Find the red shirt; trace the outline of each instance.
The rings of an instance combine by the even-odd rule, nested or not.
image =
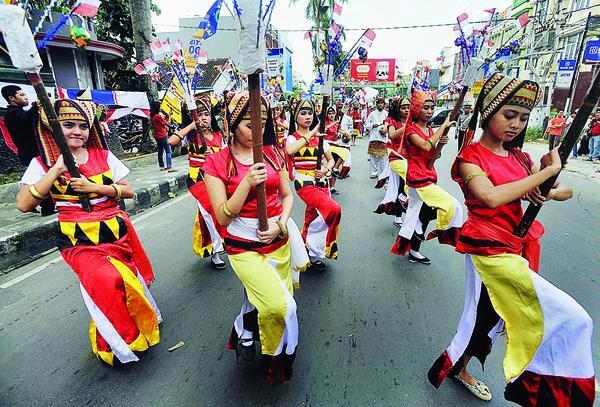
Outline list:
[[[549,125],[550,126],[560,126],[555,128],[550,127],[549,130],[549,134],[552,135],[561,135],[566,121],[565,117],[558,118],[560,117],[556,117],[552,119],[551,118]]]
[[[245,165],[241,163],[230,154],[228,146],[218,152],[209,156],[204,164],[204,172],[222,180],[226,186],[227,198],[231,197],[249,170],[250,165]],[[266,192],[267,214],[269,218],[281,215],[282,207],[280,200],[279,193],[280,180],[279,175],[280,169],[283,168],[283,162],[272,146],[264,146],[265,161],[267,170]],[[239,214],[242,217],[258,219],[258,216],[255,188],[252,188]],[[235,160],[235,165],[237,172],[232,168],[234,163],[230,160]],[[275,165],[271,165],[267,160],[271,161]]]
[[[212,132],[212,141],[205,137],[205,142],[207,147],[206,151],[202,153],[200,152],[202,144],[199,136],[194,131],[193,137],[188,148],[188,152],[189,166],[203,168],[205,161],[207,157],[221,150],[223,146],[223,135],[219,132]]]
[[[592,136],[596,136],[600,135],[600,120],[598,119],[593,119],[590,126],[591,127],[591,131],[590,132]]]
[[[430,169],[426,168],[428,163],[435,153],[433,148],[427,152],[422,150],[410,142],[408,135],[415,134],[424,140],[430,139],[434,134],[433,129],[429,126],[427,135],[415,124],[411,124],[407,126],[405,133],[405,139],[406,157],[408,162],[407,179],[407,186],[414,188],[420,188],[437,183],[437,173],[434,166]]]
[[[150,120],[152,125],[155,139],[160,140],[166,138],[168,135],[168,123],[161,114],[154,114]]]
[[[403,142],[403,134],[402,134],[393,140],[390,139],[387,144],[388,149],[392,150],[392,153],[389,154],[389,162],[401,159],[404,155],[405,157],[406,149]],[[394,131],[402,128],[403,124],[390,117],[389,117],[384,120],[384,123],[390,126],[394,126]]]
[[[509,150],[509,155],[505,157],[499,156],[486,148],[479,143],[475,142],[466,147],[456,160],[479,166],[487,175],[490,181],[496,186],[513,182],[527,177],[530,173],[533,164],[529,155],[518,150]],[[515,230],[523,215],[520,198],[514,201],[496,208],[488,208],[471,193],[458,173],[458,169],[456,165],[452,168],[452,178],[459,183],[465,197],[465,202],[470,218],[474,215],[482,218],[511,233]]]
[[[328,127],[327,126],[331,126],[326,131],[325,141],[326,140],[335,144],[338,140],[338,135],[339,123],[333,123],[333,126],[331,121],[326,121],[326,129]]]

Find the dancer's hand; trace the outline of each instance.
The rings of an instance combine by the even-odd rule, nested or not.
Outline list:
[[[317,169],[313,170],[315,171],[315,179],[318,180],[326,177],[329,171],[328,172],[327,168],[323,168],[319,170]]]
[[[279,226],[275,223],[269,223],[269,227],[266,231],[262,231],[258,230],[257,234],[261,242],[266,243],[271,243],[276,237],[280,235],[282,231],[281,230]]]
[[[267,180],[267,172],[266,167],[264,163],[255,163],[250,167],[248,172],[244,178],[244,181],[249,185],[247,186],[253,187]]]
[[[67,172],[67,168],[64,162],[63,156],[59,154],[59,156],[56,161],[56,162],[52,168],[53,172],[54,171],[57,178],[61,175]]]
[[[538,187],[536,187],[536,188],[530,191],[523,196],[522,199],[530,202],[536,205],[543,205],[547,200],[547,198],[542,195]]]
[[[70,184],[71,188],[76,192],[81,193],[92,193],[97,192],[98,185],[89,181],[86,177],[82,175],[81,178],[72,178]]]
[[[449,128],[456,125],[456,121],[451,121],[450,119],[450,115],[448,115],[445,120],[442,126],[444,129]]]
[[[447,134],[446,135],[442,135],[439,140],[439,143],[444,145],[448,143],[449,142],[449,138]]]
[[[540,170],[547,168],[551,169],[554,175],[559,173],[563,166],[558,152],[558,148],[555,148],[541,158],[540,165]]]

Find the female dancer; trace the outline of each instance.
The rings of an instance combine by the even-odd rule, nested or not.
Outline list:
[[[335,188],[335,184],[338,177],[342,178],[348,173],[350,168],[345,163],[350,160],[350,152],[349,147],[344,146],[340,138],[340,136],[347,138],[351,136],[341,125],[341,121],[342,117],[337,117],[337,111],[333,106],[329,106],[327,110],[326,131],[325,140],[329,143],[332,156],[335,162],[332,172],[333,177],[330,180],[330,187],[332,195],[339,195],[339,192]],[[343,174],[342,169],[344,169]]]
[[[389,180],[387,189],[384,198],[375,211],[378,214],[384,213],[395,216],[394,222],[399,228],[402,224],[402,215],[406,210],[408,202],[407,195],[408,189],[406,185],[407,164],[404,137],[404,133],[410,109],[410,102],[408,98],[390,100],[389,116],[384,121],[385,128],[389,139],[387,147],[388,151],[389,171],[384,171],[389,174],[388,178]]]
[[[245,360],[252,360],[255,355],[254,339],[260,340],[262,351],[267,367],[267,380],[271,383],[290,379],[298,340],[298,326],[295,302],[293,296],[293,283],[298,283],[298,272],[308,266],[309,262],[299,230],[290,218],[293,202],[293,197],[283,162],[273,146],[276,142],[272,121],[267,100],[263,96],[261,100],[263,127],[264,163],[253,164],[252,138],[248,91],[227,94],[227,120],[233,135],[229,146],[207,158],[205,165],[205,180],[212,205],[217,208],[216,215],[219,224],[226,227],[225,237],[227,250],[232,268],[244,286],[244,302],[240,315],[236,318],[228,346]],[[269,226],[267,231],[258,231],[257,202],[254,187],[264,182],[266,186],[266,195]]]
[[[275,127],[275,132],[277,139],[277,144],[280,149],[285,149],[285,143],[289,126],[285,116],[285,112],[283,110],[283,106],[281,102],[277,102],[273,108],[274,123]]]
[[[435,153],[435,148],[438,143],[448,143],[448,137],[443,135],[444,129],[454,124],[448,120],[434,133],[433,129],[427,124],[433,114],[435,102],[433,93],[413,89],[410,105],[410,115],[405,134],[406,157],[408,161],[407,179],[409,204],[404,221],[392,250],[392,254],[403,255],[409,250],[409,261],[415,263],[430,264],[431,260],[419,252],[421,242],[425,240],[425,234],[427,226],[430,220],[437,219],[436,228],[429,237],[437,236],[443,242],[453,241],[457,227],[462,225],[463,218],[462,207],[457,200],[437,184],[437,173],[434,167],[428,169],[428,163]]]
[[[49,123],[44,111],[40,109],[40,116],[36,125],[36,135],[41,155],[31,161],[21,181],[22,188],[17,196],[17,208],[24,212],[32,211],[42,200],[51,198],[55,202],[58,213],[58,247],[63,258],[78,276],[82,295],[91,317],[89,336],[93,352],[101,361],[113,366],[115,355],[120,363],[139,361],[135,352],[141,352],[158,343],[160,338],[158,325],[163,319],[148,289],[154,278],[152,267],[128,217],[119,207],[118,200],[122,198],[132,198],[134,194],[126,179],[129,169],[108,150],[95,115],[96,106],[92,102],[58,99],[54,106],[68,145],[81,173],[81,178],[70,177],[52,135]],[[92,204],[92,212],[84,211],[80,203],[80,194],[87,194]]]
[[[537,192],[537,187],[560,171],[562,163],[556,149],[542,158],[540,166],[534,165],[529,155],[509,146],[517,140],[523,140],[530,112],[539,97],[539,84],[494,74],[484,85],[469,126],[473,133],[480,113],[483,132],[479,142],[469,145],[458,156],[452,169],[452,176],[463,191],[469,216],[461,231],[455,250],[466,254],[466,283],[464,311],[453,340],[429,371],[429,380],[437,388],[446,376],[455,377],[480,399],[488,400],[492,397],[488,387],[467,373],[466,366],[471,357],[476,357],[483,364],[501,330],[506,330],[506,350],[503,364],[506,383],[505,398],[523,406],[592,406],[594,399],[594,371],[591,347],[592,319],[574,299],[539,276],[524,257],[527,240],[539,239],[541,226],[524,240],[513,235],[523,215],[520,199],[524,196],[540,205],[546,200],[564,201],[572,196],[572,190],[557,182],[546,199]]]
[[[323,155],[327,162],[327,166],[316,169],[319,140],[317,120],[314,103],[309,100],[300,100],[292,112],[293,116],[290,125],[290,133],[288,137],[286,149],[287,153],[293,160],[296,193],[306,203],[306,208],[304,226],[302,231],[310,256],[318,259],[323,258],[336,259],[338,255],[337,239],[341,218],[341,206],[331,198],[327,176],[335,164],[330,151],[329,145],[325,140]],[[314,260],[311,267],[321,270],[326,268],[325,264],[320,260]]]
[[[193,251],[201,258],[211,257],[211,263],[217,269],[226,269],[226,263],[220,258],[220,253],[224,251],[222,239],[216,226],[215,216],[206,190],[203,167],[207,157],[219,151],[226,146],[225,140],[217,125],[215,117],[212,113],[212,103],[209,95],[197,95],[195,99],[202,135],[197,134],[194,123],[189,125],[169,138],[169,145],[176,146],[183,143],[188,147],[189,168],[187,180],[188,189],[198,201],[198,211],[195,218],[193,236]],[[202,144],[203,137],[206,147],[204,151]]]

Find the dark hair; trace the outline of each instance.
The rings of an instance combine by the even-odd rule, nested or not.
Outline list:
[[[388,117],[398,122],[401,122],[402,120],[400,116],[400,107],[401,99],[392,99],[389,104]]]
[[[291,109],[291,114],[288,133],[290,135],[294,134],[297,130],[296,119],[295,120],[296,112],[292,110]],[[311,124],[309,128],[309,130],[313,130],[318,124],[319,126],[319,117],[316,115],[316,111],[314,107],[312,108],[313,114],[313,119]],[[308,110],[308,108],[304,107],[306,108],[299,109],[302,110]]]
[[[9,98],[11,97],[15,97],[17,92],[23,89],[18,86],[14,85],[8,85],[3,87],[1,91],[2,95],[9,104],[10,102]]]
[[[160,102],[156,101],[152,101],[150,104],[151,117],[159,113],[160,111]]]

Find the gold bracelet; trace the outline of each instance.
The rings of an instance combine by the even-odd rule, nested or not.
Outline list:
[[[181,141],[183,141],[185,137],[183,136],[182,136],[176,132],[173,134],[178,137],[180,140]]]
[[[36,199],[40,200],[44,200],[48,198],[48,195],[45,196],[39,193],[39,192],[35,187],[33,184],[31,184],[28,189],[30,194]]]
[[[477,171],[479,172],[474,172],[467,175],[464,180],[466,186],[474,177],[481,176],[488,177],[487,173],[486,173],[482,171]]]
[[[221,205],[221,209],[224,214],[229,218],[231,219],[235,219],[237,216],[237,214],[234,214],[229,211],[226,205],[226,201]]]
[[[115,195],[114,199],[117,200],[121,199],[122,195],[122,188],[120,185],[113,183],[111,185],[115,191],[116,195]]]
[[[280,227],[281,231],[280,236],[283,238],[287,238],[288,236],[288,230],[286,226],[280,221],[276,221],[275,223]]]

